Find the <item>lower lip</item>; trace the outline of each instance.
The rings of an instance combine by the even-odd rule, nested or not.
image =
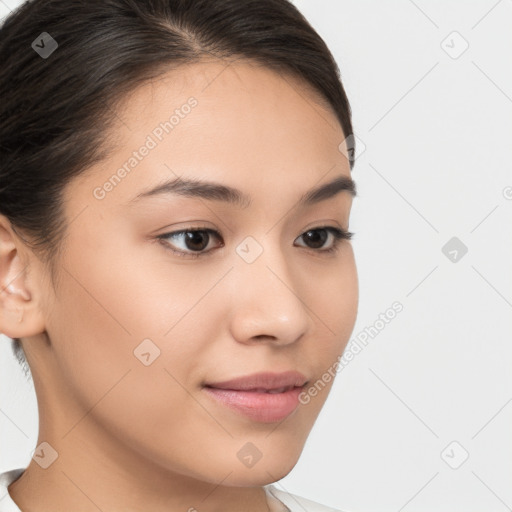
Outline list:
[[[299,396],[303,389],[302,387],[295,387],[287,391],[280,393],[270,393],[250,391],[244,391],[204,387],[203,389],[211,396],[218,401],[230,408],[246,416],[255,421],[266,423],[278,422],[281,421],[291,414],[297,407],[299,403]]]

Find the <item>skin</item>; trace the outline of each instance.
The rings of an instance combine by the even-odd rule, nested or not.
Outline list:
[[[65,218],[70,222],[58,264],[58,278],[53,289],[46,268],[13,231],[6,218],[0,216],[1,289],[11,286],[1,294],[0,331],[10,337],[21,337],[33,376],[40,416],[39,444],[47,441],[59,456],[46,470],[33,460],[23,475],[8,490],[23,512],[106,511],[236,511],[259,512],[268,510],[262,486],[283,478],[293,469],[334,381],[280,423],[257,423],[213,401],[202,388],[202,384],[264,371],[299,370],[314,384],[341,356],[356,322],[358,298],[357,273],[351,241],[342,239],[335,254],[323,253],[301,236],[310,229],[328,225],[348,229],[352,198],[347,191],[307,208],[296,209],[297,200],[309,189],[350,173],[349,162],[337,146],[346,138],[333,112],[305,84],[244,60],[229,65],[215,61],[186,65],[136,89],[116,110],[120,119],[109,132],[117,146],[108,159],[70,182],[65,189]],[[249,207],[170,194],[145,198],[129,206],[128,202],[144,189],[177,175],[217,181],[237,188],[252,197]],[[93,197],[93,190],[107,181],[155,128],[192,95],[199,104],[101,201]],[[191,252],[182,237],[159,243],[155,236],[199,225],[219,232],[221,241],[212,236],[205,251],[211,253],[196,259],[176,256],[168,247]],[[143,365],[132,352],[147,337],[162,351],[150,366]],[[263,247],[263,253],[250,265],[234,250],[249,235]],[[263,457],[250,468],[241,463],[236,453],[249,441],[261,451]],[[321,250],[333,245],[330,235]]]

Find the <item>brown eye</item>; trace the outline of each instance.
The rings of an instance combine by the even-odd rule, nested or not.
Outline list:
[[[307,247],[313,249],[317,249],[317,252],[336,252],[340,242],[344,239],[350,240],[353,235],[351,232],[332,226],[325,226],[309,230],[301,235],[298,239],[302,238],[307,241]],[[328,238],[332,234],[332,240],[331,247],[324,249],[322,249]]]
[[[326,229],[313,229],[315,230],[310,230],[303,234],[304,239],[308,241],[311,245],[309,246],[312,248],[321,248],[325,243],[328,237],[328,233]]]
[[[189,231],[184,233],[185,237],[184,241],[187,249],[195,251],[201,251],[205,249],[208,245],[209,240],[210,236],[208,232],[204,231]]]
[[[179,255],[184,256],[197,257],[204,254],[210,253],[211,249],[206,250],[212,238],[220,239],[220,234],[211,229],[203,229],[190,228],[160,235],[156,238],[163,240],[168,248]],[[223,246],[222,242],[219,246]]]

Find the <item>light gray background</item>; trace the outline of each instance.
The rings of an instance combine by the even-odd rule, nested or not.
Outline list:
[[[327,43],[337,59],[353,111],[353,123],[360,147],[353,175],[358,187],[350,225],[359,273],[360,301],[358,318],[351,341],[376,326],[365,347],[340,372],[297,466],[277,487],[350,512],[512,511],[512,378],[510,369],[512,362],[512,72],[510,62],[512,43],[512,1],[294,0]],[[0,348],[0,470],[27,465],[37,438],[37,412],[34,392],[11,355],[9,344],[4,336]],[[469,251],[454,262],[441,249],[455,236]],[[404,310],[383,327],[377,320],[397,300]],[[1,16],[20,2],[0,0]]]

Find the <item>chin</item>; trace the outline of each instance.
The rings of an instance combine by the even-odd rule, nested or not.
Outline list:
[[[285,454],[281,453],[261,459],[251,467],[239,467],[234,470],[224,482],[225,485],[236,487],[253,487],[262,486],[273,483],[283,478],[289,474],[298,462],[300,453],[294,454],[295,456],[286,457]]]

